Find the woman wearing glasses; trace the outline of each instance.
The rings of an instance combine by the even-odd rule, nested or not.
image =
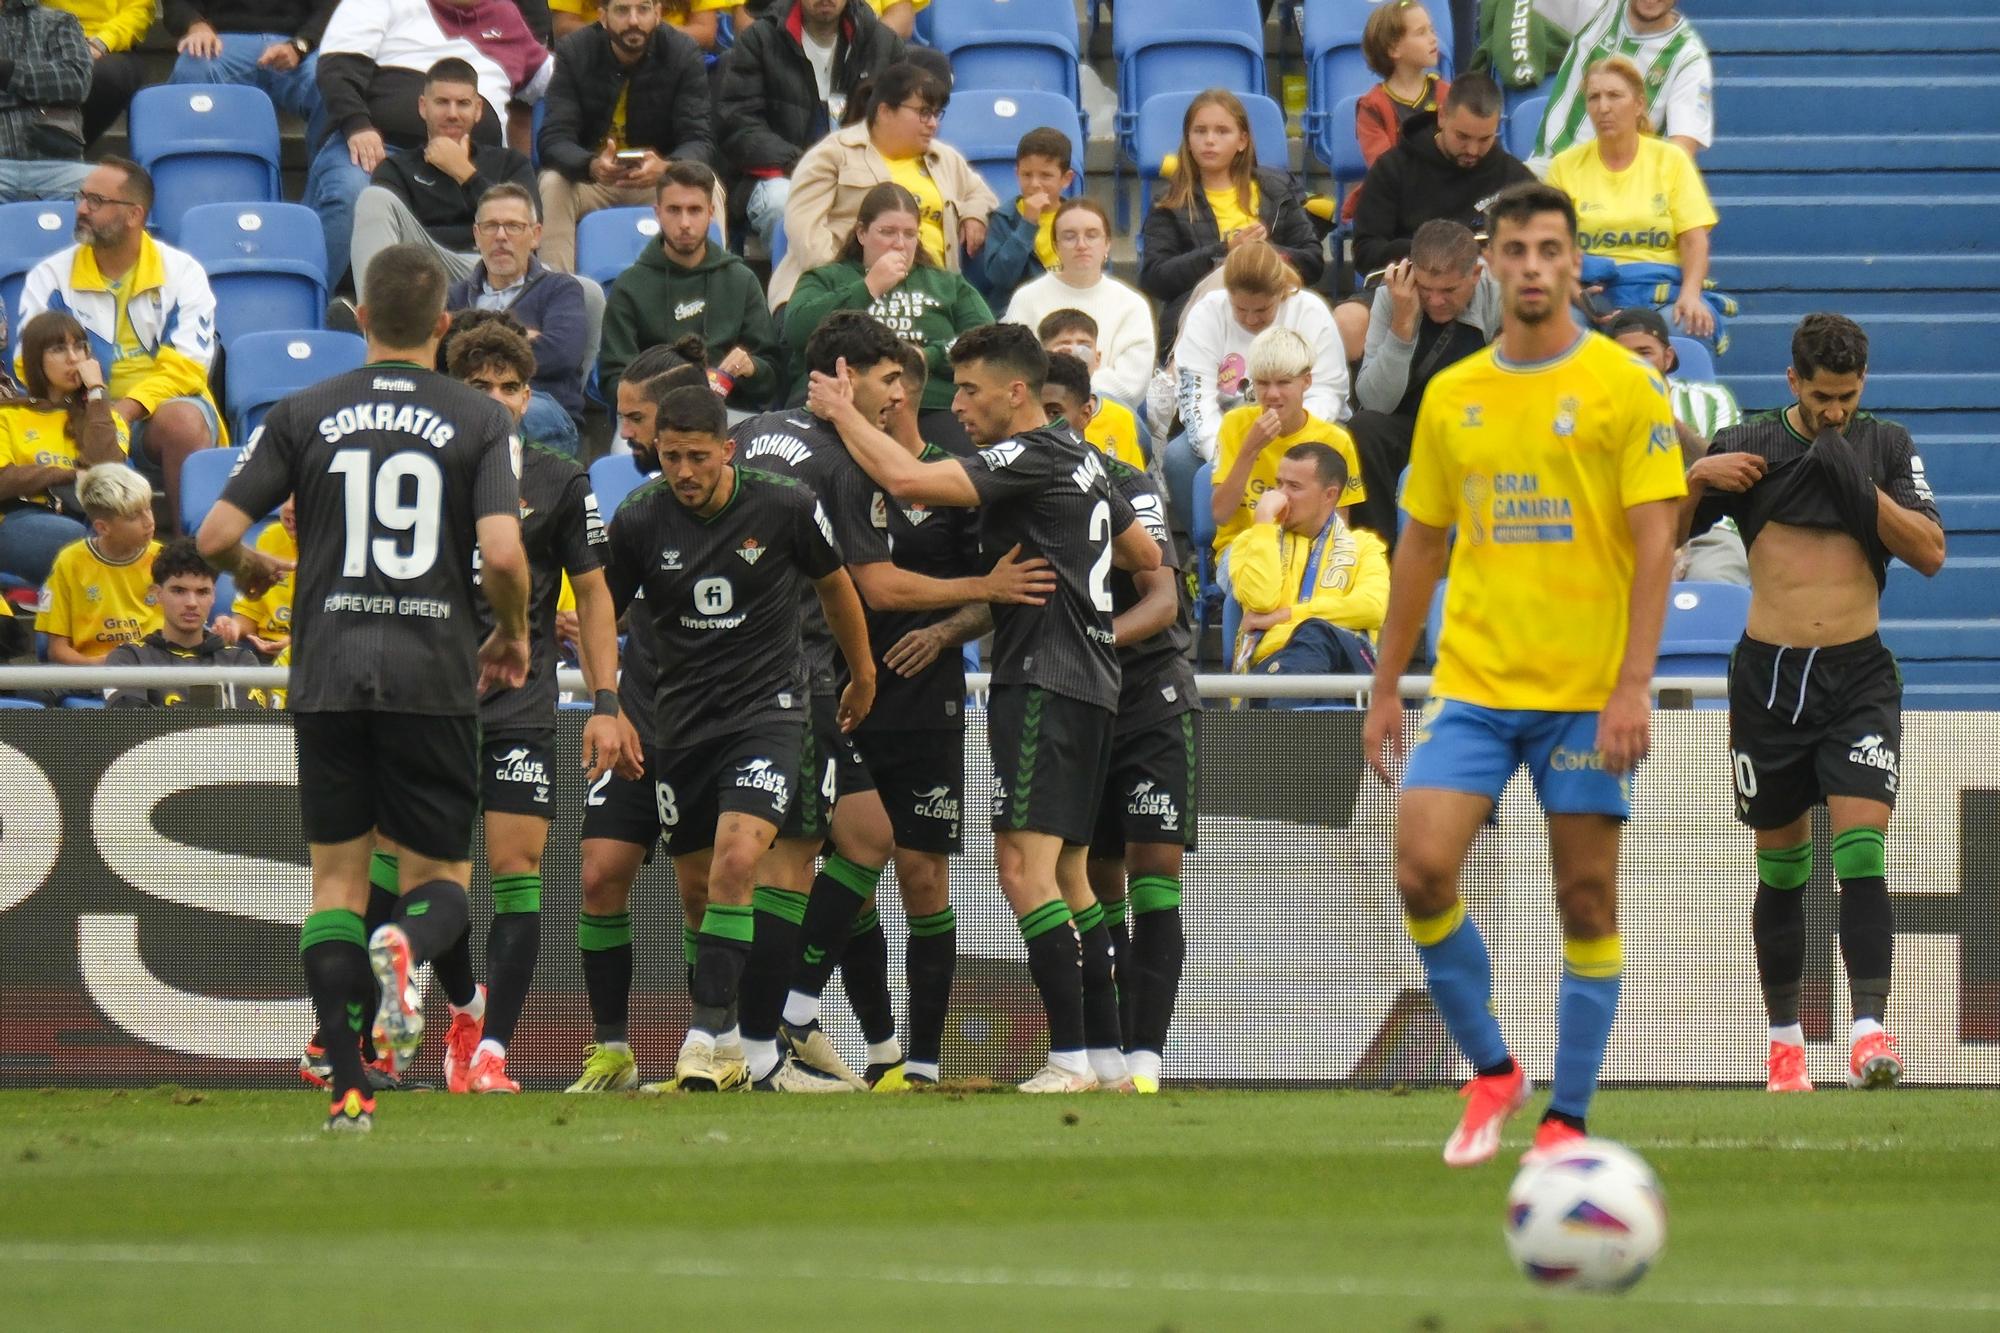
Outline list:
[[[27,398],[0,401],[0,572],[38,586],[46,581],[55,556],[65,546],[91,534],[76,493],[77,472],[96,464],[123,461],[129,443],[126,422],[110,408],[103,370],[95,358],[82,325],[66,312],[49,310],[30,318],[22,332],[20,359]]]
[[[921,245],[934,263],[955,273],[961,266],[961,254],[977,254],[986,241],[987,219],[1000,201],[959,151],[934,139],[948,91],[942,80],[914,65],[901,62],[886,69],[870,91],[864,120],[828,136],[805,153],[794,170],[785,217],[786,255],[773,274],[768,295],[773,311],[787,303],[802,273],[832,262],[857,221],[862,199],[877,185],[894,182],[912,193],[921,207]]]

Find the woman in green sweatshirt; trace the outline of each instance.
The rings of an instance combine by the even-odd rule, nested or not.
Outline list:
[[[955,452],[968,452],[971,442],[950,412],[954,389],[946,350],[961,332],[995,322],[989,308],[973,286],[958,273],[935,265],[922,248],[920,207],[916,198],[900,184],[884,183],[873,188],[862,200],[855,227],[834,262],[809,271],[801,278],[784,313],[787,344],[797,354],[825,316],[839,310],[865,310],[888,326],[898,337],[923,349],[930,372],[919,421],[925,439]],[[788,400],[795,405],[805,402],[806,376],[801,369]]]

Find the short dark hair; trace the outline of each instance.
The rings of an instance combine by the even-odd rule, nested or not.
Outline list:
[[[1425,222],[1418,227],[1411,240],[1409,255],[1413,267],[1438,272],[1468,273],[1478,264],[1479,243],[1469,228],[1454,220],[1436,218]]]
[[[1486,230],[1489,237],[1497,240],[1499,223],[1505,221],[1522,225],[1535,216],[1546,213],[1558,213],[1563,217],[1570,237],[1574,241],[1577,234],[1577,216],[1572,198],[1560,188],[1538,181],[1529,180],[1507,187],[1492,199],[1486,213]]]
[[[994,323],[973,328],[959,335],[948,351],[950,365],[957,367],[976,362],[988,363],[1023,381],[1031,392],[1038,396],[1042,391],[1048,373],[1049,357],[1034,333],[1020,324]]]
[[[1100,330],[1097,321],[1088,313],[1078,309],[1066,307],[1051,312],[1043,317],[1035,331],[1040,342],[1046,343],[1066,333],[1079,332],[1087,334],[1094,340],[1099,337]]]
[[[698,335],[689,334],[671,343],[655,344],[641,351],[625,367],[620,377],[621,382],[643,387],[655,379],[672,371],[691,366],[705,373],[707,357],[705,346]]]
[[[478,88],[478,74],[470,63],[460,57],[445,57],[435,62],[426,71],[423,87],[426,92],[435,84],[446,83],[466,85]]]
[[[1440,116],[1455,110],[1462,110],[1479,117],[1493,117],[1501,114],[1503,103],[1501,90],[1491,76],[1482,72],[1469,72],[1452,79],[1440,111]]]
[[[1059,389],[1079,403],[1085,402],[1092,396],[1091,373],[1081,359],[1069,353],[1048,353],[1044,392],[1051,388]]]
[[[136,161],[122,156],[107,154],[99,158],[96,165],[112,167],[122,172],[127,178],[127,187],[133,195],[133,201],[149,213],[155,198],[154,182],[149,172]]]
[[[194,537],[183,535],[170,540],[163,545],[151,567],[151,577],[153,584],[162,586],[175,577],[194,575],[214,581],[216,577],[215,570],[202,558]]]
[[[1072,169],[1074,149],[1069,137],[1058,129],[1044,126],[1030,130],[1018,141],[1016,157],[1017,162],[1029,157],[1041,157],[1054,160],[1065,170]]]
[[[515,201],[526,204],[532,217],[540,220],[541,214],[536,197],[522,185],[511,181],[504,181],[489,188],[481,194],[475,208],[475,214],[489,202]]]
[[[524,383],[531,381],[535,370],[535,355],[529,342],[523,335],[496,322],[487,322],[463,332],[455,332],[449,339],[447,371],[454,378],[467,381],[475,372],[496,368],[512,373]]]
[[[1792,366],[1799,379],[1809,379],[1822,371],[1837,374],[1865,375],[1868,361],[1868,338],[1863,329],[1854,321],[1837,313],[1818,312],[1806,315],[1795,329],[1791,342]]]
[[[1289,460],[1311,462],[1321,486],[1329,488],[1345,488],[1349,477],[1346,461],[1336,449],[1324,442],[1313,441],[1292,445],[1283,456]]]
[[[706,435],[718,438],[727,438],[727,412],[722,399],[705,384],[667,384],[664,376],[647,386],[648,397],[655,404],[655,434],[668,431]]]
[[[875,81],[870,91],[866,112],[866,120],[872,125],[882,109],[907,103],[914,95],[927,109],[942,110],[949,100],[950,88],[946,82],[918,64],[905,59],[888,66]]]
[[[667,186],[671,185],[694,189],[712,197],[716,187],[717,179],[712,169],[703,163],[687,159],[673,159],[667,163],[656,185],[656,201]]]
[[[955,74],[949,57],[938,49],[911,45],[905,49],[900,61],[930,75],[942,88],[945,101],[949,100],[955,84]]]
[[[450,280],[443,265],[427,244],[407,243],[394,244],[378,252],[368,263],[361,282],[361,297],[368,314],[368,333],[380,343],[393,348],[417,348],[430,340],[439,314],[443,311]]]
[[[453,312],[446,330],[437,349],[436,368],[440,373],[453,374],[450,368],[454,344],[463,336],[487,327],[497,327],[511,332],[526,340],[527,329],[511,312],[471,308]]]
[[[804,350],[806,369],[829,375],[833,374],[838,361],[844,359],[850,368],[857,372],[869,369],[886,360],[901,360],[899,340],[884,323],[862,310],[840,310],[828,314],[809,336]]]
[[[898,339],[898,358],[904,371],[904,387],[907,395],[919,396],[929,380],[929,365],[924,349],[914,343]]]

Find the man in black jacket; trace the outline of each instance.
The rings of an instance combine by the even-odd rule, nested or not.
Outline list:
[[[903,55],[904,41],[877,19],[865,0],[794,0],[783,11],[763,17],[737,37],[735,48],[722,64],[717,106],[723,156],[740,179],[731,195],[768,250],[781,223],[790,189],[789,175],[806,149],[838,127],[845,105],[863,79],[871,79]]]
[[[448,57],[430,67],[417,109],[429,137],[423,147],[391,153],[374,171],[370,187],[362,191],[356,205],[352,249],[354,267],[364,273],[372,256],[391,245],[407,242],[425,243],[436,252],[454,282],[469,276],[478,262],[472,231],[480,198],[494,186],[510,181],[533,193],[535,176],[529,158],[506,147],[477,144],[470,136],[483,108],[473,68],[463,60]]]
[[[338,0],[165,0],[164,16],[179,53],[168,82],[237,84],[262,88],[278,108],[309,122],[308,143],[316,143],[322,129],[320,122],[322,102],[316,83],[317,63],[316,50]]]
[[[658,182],[671,160],[709,161],[712,154],[710,91],[701,51],[690,38],[661,22],[660,0],[607,0],[600,8],[600,23],[576,30],[557,43],[556,74],[549,90],[547,115],[538,137],[544,217],[543,262],[558,271],[574,270],[577,223],[584,214],[611,206],[651,205]]]

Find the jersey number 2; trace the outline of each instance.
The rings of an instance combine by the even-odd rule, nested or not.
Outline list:
[[[1100,500],[1094,506],[1089,517],[1088,540],[1100,548],[1097,557],[1090,570],[1090,588],[1093,605],[1097,611],[1108,614],[1114,611],[1113,597],[1109,585],[1109,578],[1113,555],[1111,543],[1111,510],[1107,501]]]
[[[334,453],[328,471],[343,477],[345,542],[341,574],[346,577],[365,577],[371,564],[387,577],[399,580],[419,579],[434,566],[438,554],[443,490],[441,470],[431,456],[413,451],[396,454],[384,460],[379,471],[370,476],[371,454],[365,449],[344,449]],[[370,537],[372,522],[401,536]],[[413,483],[413,495],[405,499],[405,481]]]

